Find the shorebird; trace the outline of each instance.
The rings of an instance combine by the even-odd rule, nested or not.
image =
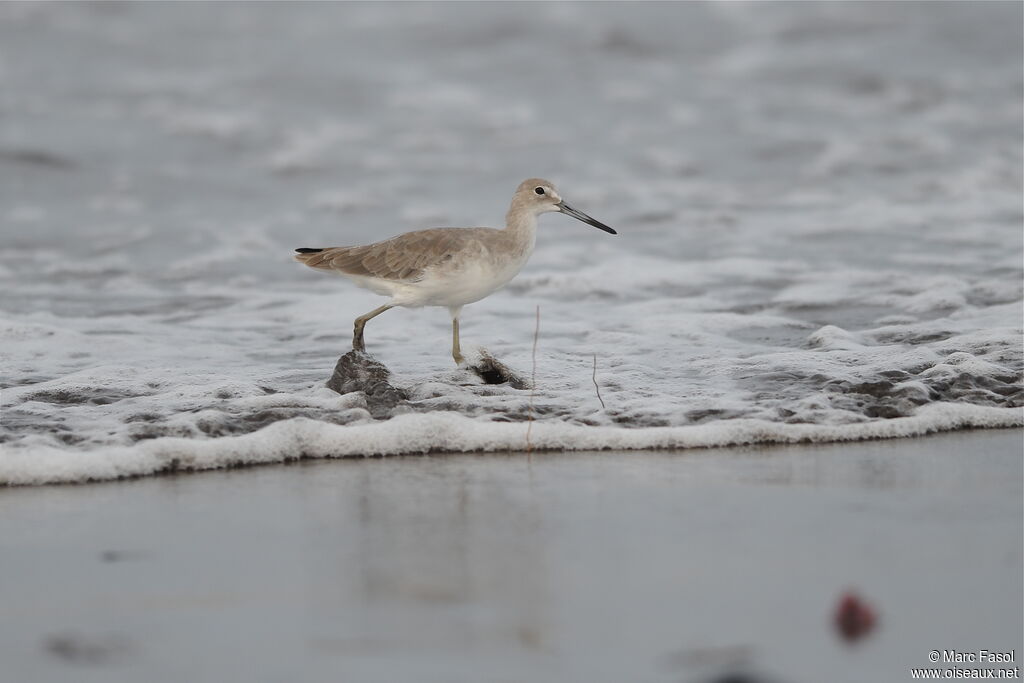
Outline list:
[[[436,228],[405,233],[387,240],[363,246],[316,248],[299,248],[294,258],[312,268],[344,275],[357,285],[391,298],[389,302],[355,319],[352,347],[356,351],[365,351],[363,330],[369,320],[394,307],[438,306],[448,308],[452,321],[452,356],[458,366],[464,361],[460,348],[459,319],[463,306],[479,301],[503,287],[518,274],[534,250],[538,215],[549,212],[561,212],[608,233],[617,234],[615,230],[570,206],[563,200],[551,181],[532,177],[524,181],[517,188],[506,216],[506,228]]]

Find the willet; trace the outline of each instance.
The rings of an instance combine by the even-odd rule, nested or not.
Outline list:
[[[357,318],[354,323],[353,350],[364,351],[363,328],[369,320],[394,307],[438,306],[447,308],[452,318],[452,355],[457,365],[462,363],[459,335],[459,317],[463,306],[483,299],[507,284],[523,267],[534,250],[538,215],[549,212],[561,212],[611,234],[617,234],[615,230],[566,204],[550,181],[533,178],[522,182],[513,197],[504,229],[484,228],[437,228],[405,233],[385,241],[363,246],[297,249],[296,259],[309,267],[344,275],[360,286],[390,298],[389,302]]]

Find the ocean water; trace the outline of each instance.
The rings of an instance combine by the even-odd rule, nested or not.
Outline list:
[[[1022,7],[1019,3],[525,4],[3,4],[0,14],[0,484],[67,482],[312,457],[490,450],[678,448],[748,443],[850,440],[1024,424],[1022,273],[1024,248]],[[561,215],[543,216],[533,260],[505,290],[463,310],[463,350],[481,347],[535,382],[534,390],[487,384],[451,363],[449,321],[444,309],[392,310],[367,324],[367,347],[410,397],[384,417],[372,415],[361,392],[338,395],[323,385],[350,343],[352,320],[383,301],[341,279],[315,273],[290,260],[294,247],[360,244],[425,226],[500,225],[514,188],[531,175],[551,178],[570,203],[620,231],[614,238]]]

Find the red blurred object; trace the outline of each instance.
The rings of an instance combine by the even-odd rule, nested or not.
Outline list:
[[[871,633],[875,627],[877,619],[875,610],[859,596],[852,592],[846,592],[841,597],[834,615],[834,621],[836,629],[844,640],[852,642],[860,639]]]

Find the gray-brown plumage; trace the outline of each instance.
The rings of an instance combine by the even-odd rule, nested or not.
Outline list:
[[[525,264],[534,248],[538,215],[547,212],[562,212],[614,235],[614,230],[565,204],[550,181],[533,178],[521,183],[511,203],[504,229],[480,228],[437,228],[406,233],[384,241],[362,246],[298,249],[295,259],[312,268],[345,275],[361,286],[391,298],[390,302],[356,319],[353,340],[353,350],[364,351],[363,328],[368,320],[393,307],[443,306],[449,309],[453,323],[453,356],[457,364],[463,362],[459,344],[459,314],[464,305],[478,301],[507,284]]]
[[[504,232],[488,228],[435,228],[402,234],[388,240],[368,245],[347,247],[334,247],[296,254],[295,259],[312,268],[330,271],[337,271],[343,274],[407,282],[415,282],[421,280],[426,269],[452,260],[461,251],[480,243],[481,238],[486,239],[480,232],[485,231],[500,233]]]

